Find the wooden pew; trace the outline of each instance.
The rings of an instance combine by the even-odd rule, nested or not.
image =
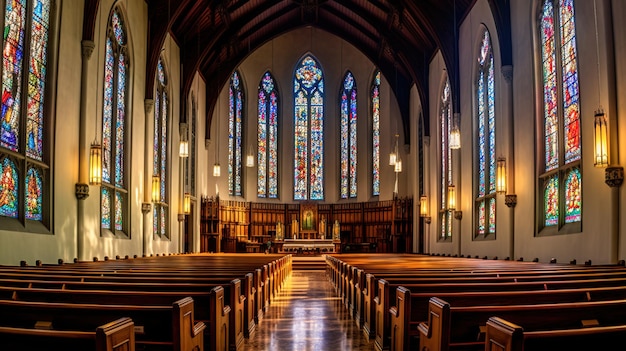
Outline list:
[[[428,314],[429,301],[432,296],[436,296],[454,306],[492,305],[529,304],[538,304],[571,302],[600,301],[626,299],[626,286],[618,287],[603,287],[587,289],[583,288],[579,289],[545,290],[515,291],[462,292],[452,292],[446,291],[425,293],[421,292],[413,292],[404,287],[398,287],[396,295],[396,304],[389,309],[391,320],[390,336],[392,350],[409,350],[416,349],[419,336],[417,328],[419,323],[427,320]]]
[[[610,345],[622,345],[626,337],[626,325],[598,326],[588,326],[576,328],[529,331],[525,331],[522,327],[497,317],[490,317],[487,323],[485,341],[485,350],[502,351],[518,351],[529,350],[540,351],[563,350],[596,350],[605,348]]]
[[[136,347],[148,350],[178,350],[182,351],[203,350],[203,331],[205,327],[204,323],[194,321],[193,301],[190,297],[178,301],[168,306],[115,305],[32,302],[5,300],[0,301],[0,325],[21,328],[31,328],[37,324],[48,324],[53,330],[93,331],[108,320],[115,320],[123,316],[130,317],[134,321],[135,339]]]
[[[0,326],[0,343],[3,349],[10,350],[33,351],[45,350],[50,351],[85,350],[86,351],[135,351],[135,339],[134,324],[129,317],[124,317],[98,327],[93,331],[49,330],[41,329]]]
[[[429,303],[429,311],[428,322],[420,323],[418,327],[420,334],[420,350],[438,351],[443,350],[485,350],[485,337],[482,331],[490,318],[495,316],[519,325],[524,325],[524,329],[531,330],[571,329],[580,327],[582,321],[595,320],[602,326],[626,325],[626,315],[623,311],[626,307],[626,300],[619,300],[567,303],[523,305],[479,305],[460,307],[452,306],[443,300],[433,297]]]

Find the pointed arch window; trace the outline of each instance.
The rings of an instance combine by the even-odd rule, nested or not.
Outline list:
[[[380,83],[381,75],[380,71],[376,71],[372,84],[371,93],[372,119],[372,193],[375,197],[380,195]]]
[[[275,82],[271,73],[268,70],[263,76],[259,85],[258,94],[258,152],[257,156],[258,166],[258,172],[257,195],[261,198],[278,198],[278,116],[279,97]]]
[[[229,137],[228,141],[229,159],[228,171],[229,177],[229,195],[242,196],[242,152],[243,118],[244,94],[240,75],[236,70],[232,75],[230,80],[229,95]]]
[[[117,6],[110,15],[105,46],[103,113],[102,133],[103,137],[102,168],[101,204],[101,228],[117,235],[128,233],[127,209],[128,197],[126,174],[126,153],[124,148],[126,135],[125,131],[127,123],[127,87],[129,63],[126,27],[120,10]]]
[[[162,59],[159,59],[157,66],[157,71],[154,118],[153,167],[153,174],[158,176],[160,180],[160,201],[153,206],[153,231],[156,236],[162,238],[169,238],[168,223],[169,201],[167,188],[169,170],[168,163],[168,156],[169,144],[168,140],[169,130],[169,121],[170,101],[168,93],[169,85],[169,78],[165,70]]]
[[[1,70],[2,88],[0,120],[0,220],[4,228],[23,230],[48,232],[50,225],[50,170],[47,131],[52,127],[45,103],[45,93],[47,80],[49,39],[51,37],[50,18],[53,2],[48,0],[29,1],[23,0],[15,0],[6,3],[4,10],[4,21],[3,54]]]
[[[543,128],[542,139],[540,143],[543,154],[539,159],[543,161],[539,178],[540,214],[539,230],[548,229],[548,232],[576,232],[581,230],[582,189],[580,120],[578,72],[574,0],[544,0],[539,15],[539,30],[542,67],[543,113],[541,124]]]
[[[341,175],[340,184],[340,194],[342,199],[357,197],[357,89],[353,74],[349,70],[345,75],[342,84],[340,103],[340,156],[341,163],[340,166]]]
[[[294,72],[294,155],[294,200],[324,200],[324,164],[323,160],[324,114],[324,81],[323,72],[317,60],[312,55],[306,55],[299,63]]]
[[[483,236],[495,234],[496,226],[496,166],[495,143],[495,98],[494,75],[494,60],[489,31],[485,28],[482,37],[481,46],[479,51],[477,77],[475,84],[475,91],[477,111],[475,115],[477,127],[476,132],[477,171],[476,206],[476,225],[475,236]]]
[[[449,146],[449,138],[452,125],[452,111],[451,90],[449,81],[446,77],[446,81],[441,94],[440,101],[439,122],[440,148],[440,204],[439,219],[440,233],[438,237],[438,241],[444,241],[451,240],[452,230],[453,209],[451,209],[448,203],[448,186],[452,184],[452,159],[451,150]]]
[[[186,172],[186,184],[189,191],[192,196],[196,196],[196,188],[195,190],[196,182],[196,156],[197,140],[196,136],[197,120],[197,103],[195,95],[192,94],[191,103],[190,133],[189,148],[189,157],[185,158],[184,162],[188,162],[185,168],[189,171]]]

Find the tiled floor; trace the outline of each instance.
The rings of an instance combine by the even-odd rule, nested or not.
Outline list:
[[[253,336],[244,342],[243,351],[277,350],[292,351],[333,351],[354,350],[369,351],[374,350],[374,342],[365,339],[335,292],[327,277],[323,271],[299,271],[295,270],[287,281],[278,297],[275,298]]]

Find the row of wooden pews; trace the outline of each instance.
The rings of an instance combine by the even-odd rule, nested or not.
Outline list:
[[[441,257],[421,255],[344,255],[326,257],[329,277],[350,313],[367,338],[374,338],[377,350],[415,350],[419,346],[419,350],[548,350],[559,344],[558,349],[580,349],[579,345],[597,345],[598,341],[622,339],[626,334],[626,272],[623,265],[565,265],[515,261]]]
[[[22,345],[13,349],[34,350],[46,345],[45,349],[57,350],[52,345],[58,345],[58,350],[78,349],[85,350],[238,350],[262,320],[265,312],[291,272],[291,255],[242,254],[187,254],[66,264],[12,267],[0,265],[0,344]],[[77,342],[77,347],[63,347]]]

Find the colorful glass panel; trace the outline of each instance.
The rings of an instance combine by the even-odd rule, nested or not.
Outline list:
[[[30,47],[30,61],[28,79],[29,86],[27,100],[27,122],[26,129],[27,133],[26,142],[26,155],[42,162],[43,154],[43,133],[44,111],[45,82],[46,76],[47,54],[47,50],[49,30],[49,18],[50,4],[48,0],[37,0],[34,4],[32,16]]]
[[[167,176],[168,170],[167,166],[168,134],[169,106],[169,98],[167,92],[167,87],[162,83],[167,83],[168,80],[166,72],[161,59],[158,60],[156,76],[157,76],[155,100],[153,152],[153,175],[159,176],[160,182],[160,186],[159,190],[160,196],[160,202],[154,204],[153,217],[153,232],[157,235],[163,237],[167,235],[166,217],[167,215]],[[123,216],[115,220],[123,221]]]
[[[242,196],[242,130],[243,96],[242,85],[240,82],[239,72],[235,71],[232,75],[230,80],[229,97],[229,138],[228,142],[229,158],[228,172],[229,190],[229,195]]]
[[[277,135],[278,121],[278,99],[273,77],[269,71],[264,74],[259,87],[258,106],[258,136],[257,140],[258,148],[257,156],[258,168],[257,195],[260,197],[278,198],[278,181],[277,177],[278,171]]]
[[[372,171],[373,181],[372,188],[374,197],[380,195],[380,82],[381,74],[378,70],[374,76],[374,80],[372,86],[371,98],[372,106],[372,148],[373,152],[372,155]]]
[[[109,188],[103,187],[101,191],[101,227],[105,229],[111,229],[112,214],[111,201],[111,196]]]
[[[126,96],[126,56],[121,53],[119,57],[118,68],[117,105],[117,119],[115,127],[116,133],[115,164],[115,185],[118,187],[124,187],[124,152],[125,116],[126,106],[125,102]]]
[[[563,96],[565,152],[565,162],[568,163],[580,159],[581,153],[580,131],[579,100],[578,70],[575,25],[573,0],[560,0],[560,7],[561,52],[562,62],[562,92]]]
[[[318,66],[318,64],[312,56],[308,55],[300,61],[294,73],[294,199],[299,200],[311,199],[316,200],[323,200],[323,157],[324,85],[322,70]]]
[[[0,146],[5,147],[13,151],[19,151],[20,122],[22,73],[24,50],[24,41],[26,21],[26,16],[25,1],[6,1],[4,24],[5,22],[4,35],[4,41],[2,79],[2,94]]]
[[[106,39],[106,51],[104,73],[104,90],[103,113],[103,149],[102,164],[103,182],[111,183],[112,163],[111,165],[113,136],[112,133],[113,108],[114,74],[114,60],[113,43],[110,37]]]
[[[558,176],[551,176],[547,181],[544,192],[545,210],[545,226],[553,226],[558,224],[559,216],[559,193]]]
[[[43,200],[43,183],[42,176],[39,170],[33,167],[29,167],[26,176],[25,188],[26,190],[25,198],[26,204],[26,210],[25,215],[26,219],[41,221],[43,217],[43,208],[42,204]]]
[[[478,58],[478,72],[476,84],[477,114],[477,155],[478,159],[477,176],[478,180],[477,189],[478,220],[477,227],[477,235],[494,233],[495,227],[495,186],[496,178],[495,135],[495,99],[493,53],[491,45],[489,32],[485,29],[483,33]]]
[[[488,220],[489,226],[489,233],[495,233],[496,227],[496,199],[494,198],[490,198],[489,201],[489,216]]]
[[[16,164],[7,157],[2,160],[1,167],[2,165],[2,173],[0,177],[0,216],[16,218],[18,217],[18,199],[19,179]]]
[[[341,157],[341,181],[340,190],[341,198],[356,197],[356,164],[357,160],[356,155],[357,148],[356,141],[357,105],[356,107],[357,91],[353,76],[351,72],[347,72],[343,80],[340,106],[341,116],[341,129],[340,133]]]
[[[559,167],[558,142],[558,118],[557,111],[558,101],[557,94],[556,59],[555,26],[553,15],[554,10],[553,5],[551,0],[546,0],[543,5],[541,19],[541,33],[543,72],[543,88],[544,110],[544,132],[545,138],[544,142],[545,152],[545,170],[548,171]]]
[[[576,222],[581,220],[581,209],[582,205],[581,196],[581,176],[579,168],[569,171],[565,178],[565,182],[564,186],[565,192],[565,223],[571,223]]]
[[[123,209],[124,197],[122,193],[116,190],[115,195],[115,229],[119,231],[123,230]]]

